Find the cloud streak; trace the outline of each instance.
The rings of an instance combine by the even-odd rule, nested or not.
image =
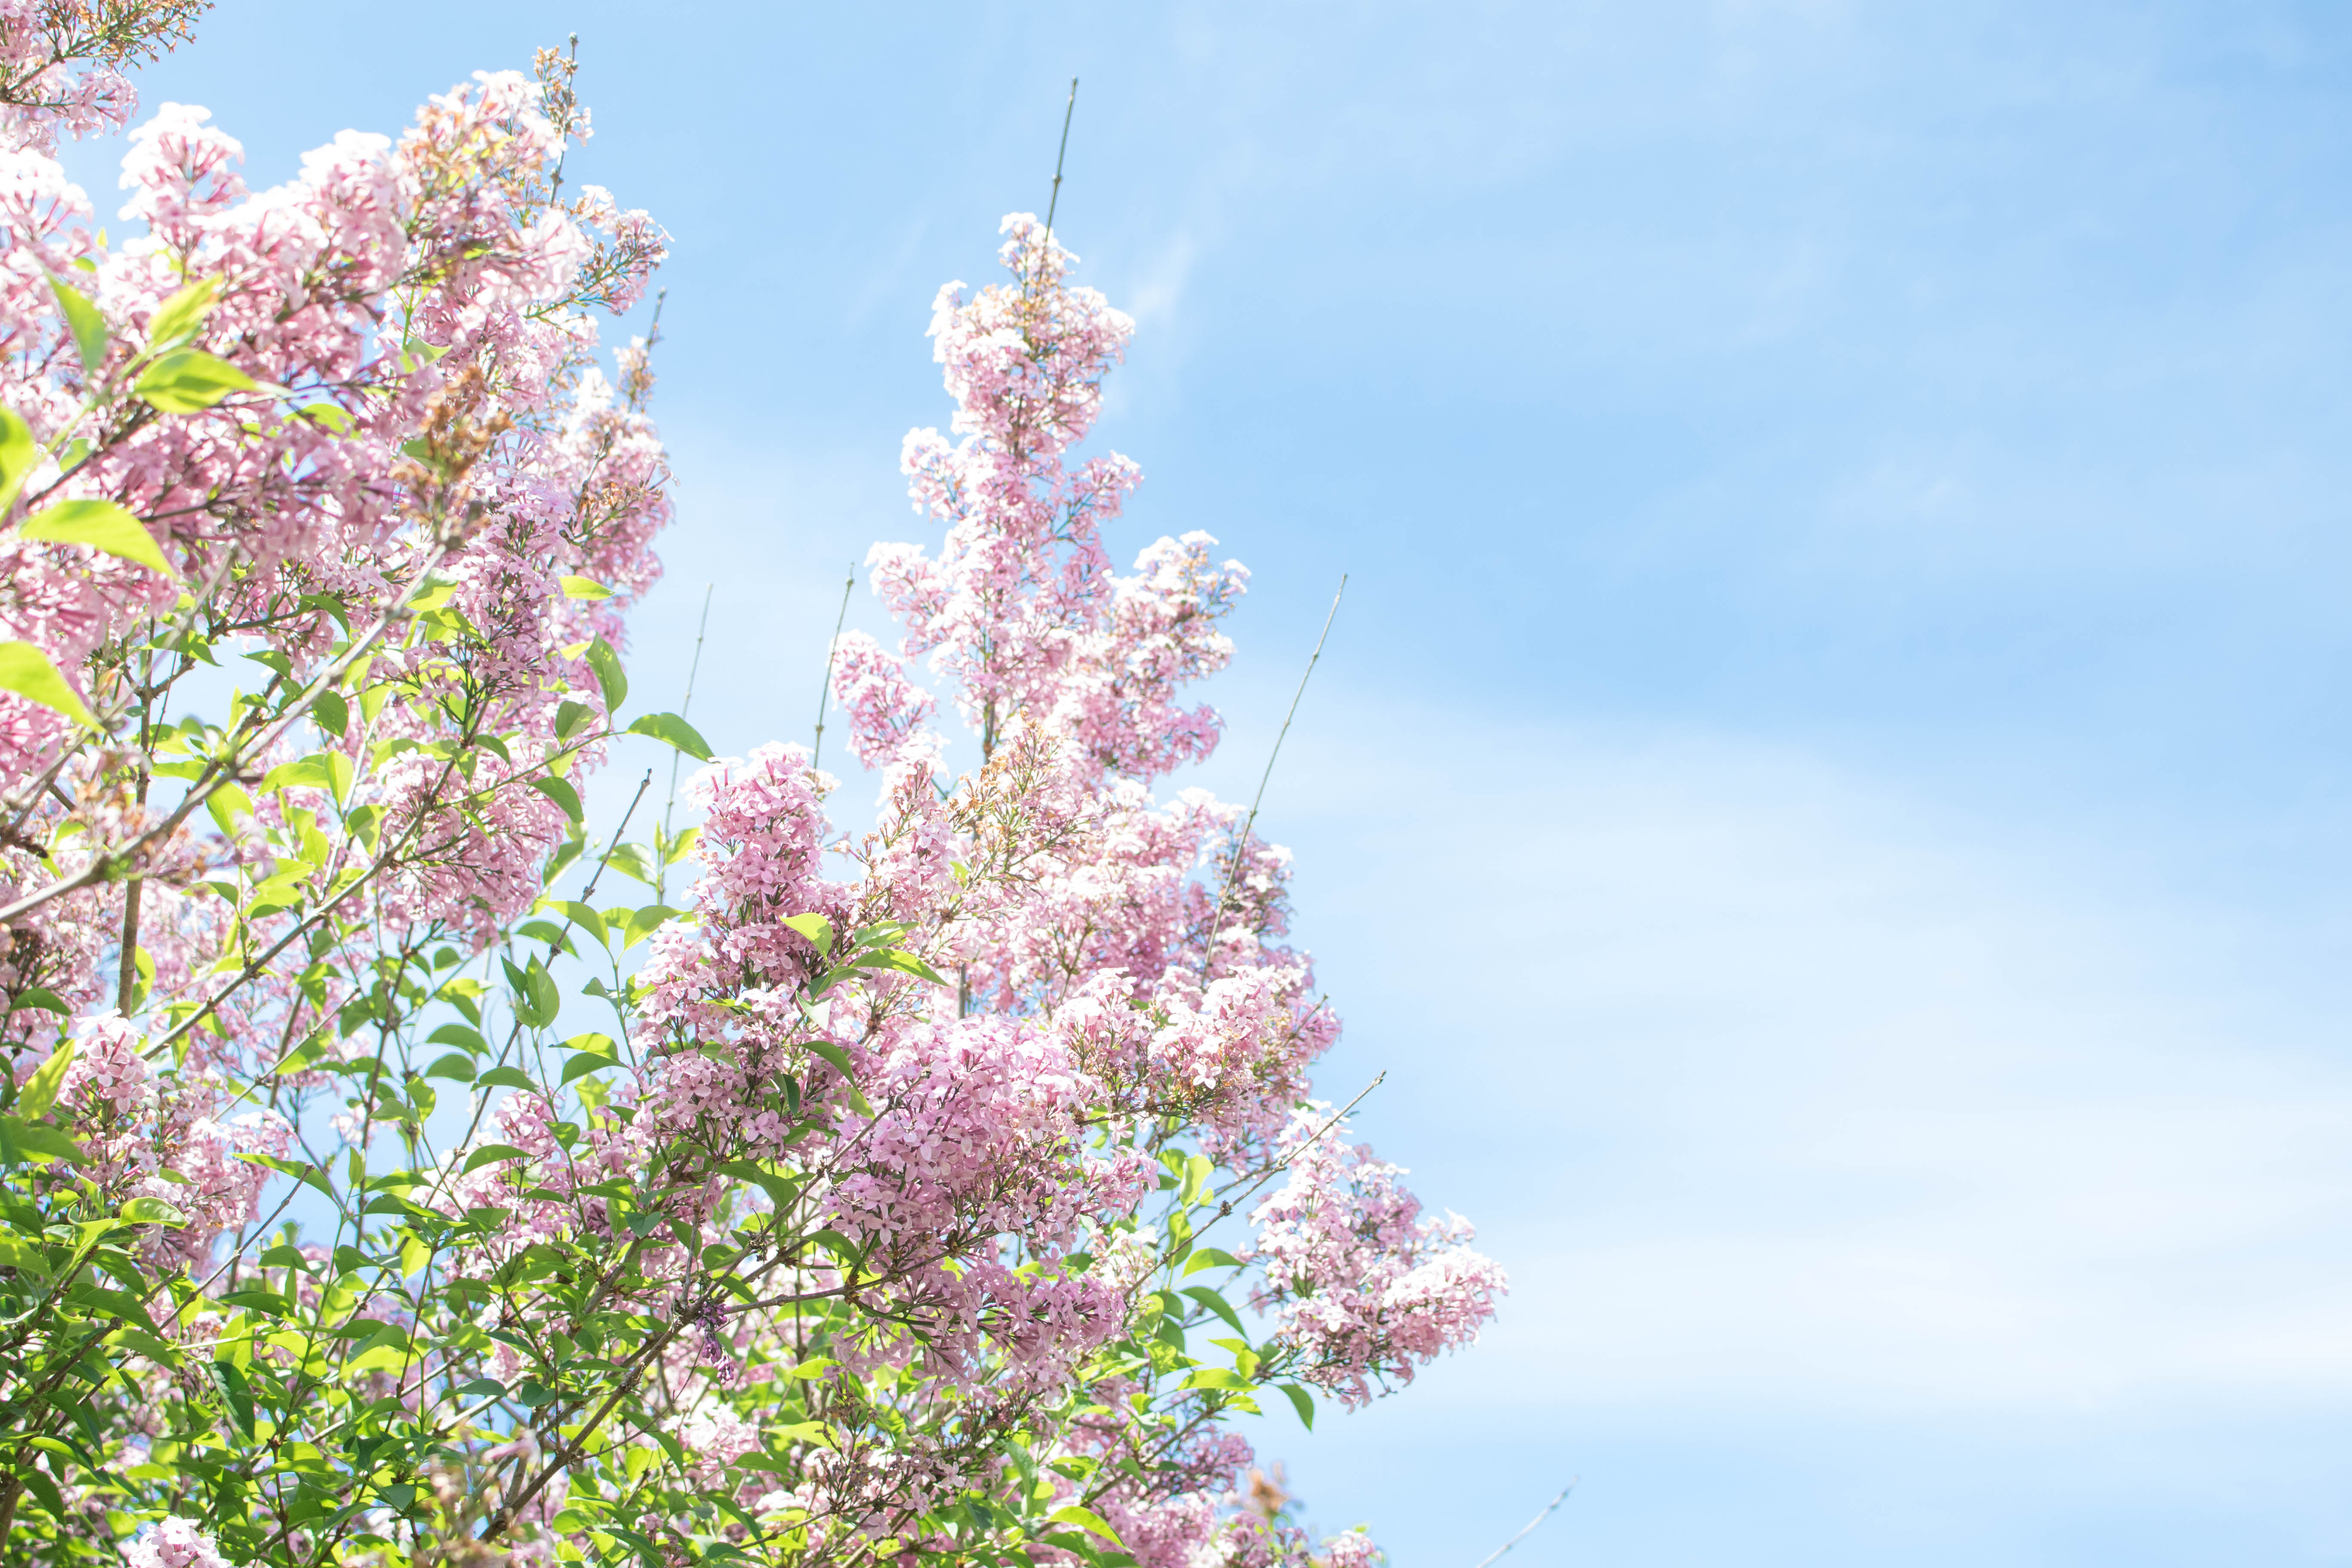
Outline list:
[[[1444,1382],[1444,1398],[1489,1407],[1667,1401],[1803,1411],[2057,1410],[2175,1401],[2298,1404],[2352,1392],[2352,1074],[2318,1047],[2334,998],[2295,980],[2294,943],[2247,910],[2151,899],[2103,867],[2097,824],[2058,850],[1796,753],[1723,736],[1527,729],[1510,737],[1505,770],[1456,770],[1439,761],[1490,749],[1492,731],[1393,711],[1321,719],[1322,735],[1428,734],[1432,761],[1415,767],[1333,741],[1302,749],[1283,819],[1300,829],[1307,924],[1364,1057],[1406,1063],[1382,1116],[1389,1143],[1416,1152],[1424,1193],[1471,1212],[1517,1287],[1502,1325]],[[1422,963],[1436,912],[1461,928]]]

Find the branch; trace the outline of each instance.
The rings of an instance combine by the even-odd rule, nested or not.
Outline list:
[[[119,867],[133,866],[141,851],[176,830],[193,811],[234,777],[247,757],[267,752],[325,692],[331,689],[397,618],[447,549],[439,545],[430,554],[408,584],[395,596],[373,626],[290,701],[266,731],[215,760],[170,816],[121,847],[98,854],[81,872],[31,892],[0,908],[0,924],[6,924],[58,898],[104,880]]]
[[[1528,1524],[1480,1563],[1475,1568],[1488,1568],[1536,1529],[1566,1501],[1578,1483],[1579,1479],[1570,1481]]]
[[[1344,593],[1348,574],[1343,574],[1332,605],[1275,743],[1253,803],[1237,837],[1225,884],[1211,917],[1205,936],[1202,976],[1205,982],[1213,960],[1220,922],[1232,898],[1257,815],[1282,745],[1321,653]]]

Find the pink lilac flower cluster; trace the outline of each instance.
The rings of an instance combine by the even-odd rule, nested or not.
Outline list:
[[[1156,802],[1150,783],[1214,748],[1219,720],[1179,695],[1231,655],[1218,624],[1247,580],[1198,533],[1144,548],[1131,577],[1111,572],[1101,536],[1140,473],[1120,457],[1076,458],[1132,327],[1097,293],[1067,284],[1070,258],[1033,218],[1013,216],[1003,254],[1013,279],[970,297],[944,289],[932,327],[961,439],[915,432],[904,462],[918,510],[945,525],[941,548],[877,546],[876,583],[907,630],[898,652],[855,634],[836,646],[833,679],[860,761],[882,772],[881,816],[871,833],[835,842],[823,806],[835,784],[798,747],[769,746],[698,775],[688,798],[704,811],[693,921],[661,931],[638,977],[637,1077],[626,1133],[637,1169],[682,1139],[708,1163],[757,1157],[790,1167],[831,1232],[856,1247],[868,1315],[827,1352],[857,1375],[900,1366],[922,1378],[902,1445],[808,1464],[772,1503],[879,1533],[896,1529],[887,1501],[941,1485],[926,1419],[982,1430],[982,1405],[1009,1409],[1085,1387],[1092,1357],[1135,1327],[1140,1282],[1158,1267],[1138,1231],[1174,1130],[1234,1173],[1289,1172],[1255,1214],[1259,1295],[1285,1365],[1354,1404],[1478,1331],[1503,1282],[1460,1226],[1423,1222],[1392,1167],[1306,1139],[1310,1067],[1338,1036],[1306,956],[1286,946],[1288,853],[1244,832],[1240,812],[1195,789]],[[1144,1427],[1122,1418],[1079,1423],[1073,1453],[1107,1459],[1146,1453],[1153,1468],[1085,1492],[1146,1568],[1307,1562],[1306,1537],[1226,1507],[1249,1446],[1213,1426],[1171,1453]],[[952,775],[921,661],[977,738],[978,766]],[[858,970],[858,942],[920,961]],[[1360,1568],[1370,1543],[1344,1537],[1332,1557]],[[703,1220],[708,1201],[677,1191],[671,1212]],[[1115,1379],[1087,1395],[1111,1410],[1125,1397]],[[849,1280],[820,1265],[805,1277],[820,1291]],[[1081,1245],[1100,1255],[1081,1273],[1067,1259]]]
[[[75,1058],[58,1106],[112,1191],[163,1198],[188,1220],[142,1245],[152,1261],[205,1269],[219,1237],[254,1220],[267,1171],[247,1156],[283,1153],[292,1131],[276,1103],[323,1082],[314,1068],[268,1078],[269,1064],[376,984],[380,953],[437,938],[478,945],[530,906],[570,824],[561,800],[530,781],[599,762],[603,746],[558,732],[567,703],[603,727],[591,645],[621,643],[625,611],[658,576],[650,542],[669,517],[664,454],[642,405],[651,382],[640,340],[601,373],[588,306],[625,308],[664,253],[659,227],[598,189],[562,201],[554,174],[583,121],[551,120],[544,84],[506,71],[433,99],[400,139],[345,132],[276,189],[247,189],[240,146],[197,107],[165,103],[128,137],[116,239],[54,156],[56,138],[130,119],[120,50],[91,62],[50,56],[92,30],[89,6],[5,3],[0,14],[0,399],[32,443],[6,520],[110,502],[142,521],[147,552],[0,532],[0,640],[34,649],[103,721],[141,724],[121,648],[161,637],[190,595],[198,626],[230,628],[298,687],[376,621],[383,629],[331,723],[281,724],[236,774],[245,785],[318,748],[342,752],[352,782],[341,792],[290,786],[250,801],[236,788],[171,823],[150,792],[156,755],[92,733],[49,701],[0,692],[0,901],[19,910],[0,929],[0,987],[70,1009]],[[288,907],[366,873],[372,929],[322,931],[303,964],[223,962],[290,940],[299,918],[259,902],[239,921],[222,888],[295,867]],[[215,366],[226,392],[165,407],[139,388],[175,353]],[[6,1016],[14,1076],[26,1079],[46,1051],[43,1002]],[[196,1009],[200,1024],[162,1067],[141,1004]],[[109,11],[118,44],[178,26],[190,7],[151,4]],[[433,572],[443,618],[436,636],[412,636],[401,602]],[[456,715],[467,734],[494,737],[452,765]],[[134,985],[124,953],[132,942],[147,967]]]
[[[164,1519],[125,1546],[122,1556],[129,1568],[231,1568],[212,1538],[193,1521],[176,1516]]]
[[[397,139],[345,132],[272,190],[245,185],[240,146],[197,107],[165,103],[128,135],[117,237],[55,157],[56,137],[131,121],[122,64],[184,26],[182,0],[0,0],[0,973],[13,1197],[108,1238],[95,1266],[156,1304],[147,1329],[45,1324],[36,1347],[106,1345],[110,1428],[151,1457],[237,1444],[257,1468],[198,1531],[167,1490],[70,1520],[29,1493],[12,1527],[113,1543],[122,1518],[153,1521],[121,1551],[137,1568],[215,1568],[223,1551],[281,1561],[553,1561],[626,1544],[647,1560],[785,1542],[775,1563],[965,1552],[972,1521],[1048,1563],[1078,1555],[1034,1530],[1039,1500],[1114,1531],[1140,1568],[1365,1568],[1376,1552],[1360,1535],[1313,1548],[1277,1509],[1240,1506],[1251,1448],[1223,1423],[1256,1395],[1318,1385],[1355,1405],[1477,1333],[1503,1284],[1458,1221],[1425,1219],[1393,1167],[1340,1143],[1310,1079],[1339,1026],[1289,933],[1289,855],[1204,791],[1154,789],[1216,747],[1221,720],[1186,690],[1232,657],[1222,625],[1248,580],[1202,532],[1146,544],[1118,572],[1108,540],[1140,470],[1086,445],[1133,331],[1033,216],[1006,219],[1006,282],[940,293],[930,332],[956,415],[904,444],[909,495],[937,539],[876,548],[873,576],[903,636],[842,639],[832,666],[855,756],[880,777],[874,826],[842,836],[825,813],[836,784],[799,745],[770,744],[698,773],[688,909],[598,907],[554,893],[573,861],[659,883],[685,839],[587,853],[580,785],[619,728],[625,614],[659,575],[652,541],[671,516],[644,337],[600,365],[592,311],[635,304],[667,241],[652,220],[562,172],[587,127],[565,56],[435,97]],[[0,1375],[11,1409],[62,1433],[68,1362]],[[261,1229],[267,1196],[334,1195],[333,1246]],[[177,683],[238,653],[257,671],[222,713]],[[320,1488],[367,1506],[264,1517],[234,1501]],[[575,995],[612,1006],[614,1035],[557,1036]],[[950,710],[977,742],[966,757],[938,726]]]
[[[1102,379],[1132,338],[1133,323],[1095,290],[1066,283],[1074,258],[1030,215],[1011,216],[1002,256],[1014,279],[964,299],[958,282],[940,291],[930,331],[957,410],[953,443],[934,429],[911,432],[901,455],[917,510],[946,527],[937,556],[911,544],[878,544],[868,557],[879,591],[908,630],[903,650],[952,682],[960,712],[980,733],[984,754],[1022,725],[1048,725],[1072,750],[1070,763],[1150,778],[1207,753],[1219,730],[1213,710],[1175,705],[1177,687],[1224,667],[1233,647],[1214,625],[1247,582],[1238,563],[1212,563],[1206,533],[1162,541],[1141,552],[1132,577],[1115,574],[1101,537],[1141,478],[1139,468],[1117,453],[1068,460],[1100,413]],[[862,752],[880,751],[915,715],[887,699],[906,691],[863,656],[845,672],[843,697],[857,721]]]
[[[0,142],[46,153],[55,151],[58,138],[121,126],[136,110],[137,95],[121,68],[138,56],[159,54],[186,37],[192,16],[204,8],[203,0],[164,0],[164,4],[108,5],[102,0],[0,0]]]
[[[375,610],[429,563],[438,563],[479,647],[461,667],[433,645],[385,646],[375,672],[410,689],[375,718],[373,742],[417,742],[366,773],[358,799],[396,825],[436,819],[388,882],[387,912],[404,924],[455,921],[484,934],[537,894],[537,863],[562,833],[564,816],[544,794],[475,775],[460,792],[429,753],[450,703],[463,697],[476,729],[513,737],[493,765],[520,782],[559,752],[554,718],[562,702],[599,700],[583,650],[594,637],[619,640],[622,611],[656,576],[648,542],[667,517],[662,452],[644,413],[584,360],[594,333],[578,294],[582,277],[601,264],[603,297],[627,295],[661,255],[658,232],[602,196],[573,209],[546,198],[565,134],[539,110],[539,85],[509,71],[432,100],[417,128],[397,142],[350,132],[310,157],[291,184],[250,195],[236,172],[242,150],[198,109],[167,104],[134,134],[123,168],[131,238],[102,247],[89,201],[51,159],[21,145],[0,169],[0,214],[11,264],[0,277],[0,394],[46,447],[78,430],[92,447],[76,464],[45,453],[23,483],[23,509],[97,497],[162,520],[157,543],[184,583],[220,582],[218,613],[254,627],[299,679],[318,666],[343,622]],[[12,534],[0,542],[0,635],[36,646],[72,681],[131,618],[167,611],[180,589],[170,576],[117,556]],[[215,290],[196,343],[251,379],[258,390],[172,420],[110,418],[90,400],[122,375],[164,302],[194,279]],[[0,693],[0,789],[19,788],[51,765],[72,730],[65,716],[14,693]],[[81,290],[109,335],[103,359],[87,367],[58,291]],[[565,574],[597,580],[612,596],[582,601],[559,591]],[[101,759],[75,760],[63,776],[83,786],[102,773]],[[469,813],[440,810],[458,792],[480,797]]]
[[[1132,1384],[1113,1380],[1096,1388],[1101,1401],[1074,1424],[1069,1447],[1073,1454],[1112,1462],[1140,1448],[1153,1455],[1153,1484],[1117,1486],[1097,1496],[1093,1504],[1141,1568],[1372,1568],[1382,1554],[1360,1529],[1327,1538],[1317,1550],[1306,1531],[1286,1521],[1281,1496],[1252,1501],[1244,1483],[1261,1484],[1251,1445],[1237,1434],[1209,1426],[1174,1434],[1154,1433],[1135,1418]],[[1078,1487],[1056,1487],[1057,1496],[1078,1496]]]
[[[1352,1406],[1369,1402],[1375,1384],[1409,1383],[1418,1363],[1475,1334],[1507,1286],[1502,1270],[1469,1247],[1474,1230],[1460,1215],[1424,1219],[1419,1200],[1398,1184],[1403,1168],[1376,1159],[1368,1145],[1347,1145],[1344,1127],[1323,1104],[1300,1106],[1280,1144],[1288,1160],[1286,1179],[1251,1215],[1260,1230],[1251,1258],[1263,1270],[1263,1283],[1251,1300],[1311,1358],[1305,1373]]]

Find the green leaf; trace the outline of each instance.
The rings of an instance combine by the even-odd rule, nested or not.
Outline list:
[[[530,1158],[527,1152],[511,1144],[493,1143],[479,1146],[468,1155],[463,1167],[463,1173],[469,1173],[484,1165],[509,1160],[527,1160]]]
[[[350,412],[335,403],[320,402],[304,405],[296,411],[300,416],[338,437],[347,437],[354,427],[354,421]]]
[[[19,492],[26,478],[37,464],[41,450],[26,421],[12,409],[0,408],[0,515],[5,515]]]
[[[561,997],[551,975],[540,959],[534,957],[524,971],[523,979],[528,994],[530,1012],[527,1021],[539,1027],[552,1024],[561,1007]]]
[[[608,715],[616,713],[625,700],[628,684],[619,658],[604,639],[598,637],[592,640],[585,651],[585,656],[597,679]]]
[[[813,913],[787,916],[782,923],[812,942],[822,957],[830,957],[835,938],[830,922],[821,915]]]
[[[76,1043],[68,1040],[59,1045],[51,1055],[26,1081],[18,1095],[16,1110],[20,1116],[29,1120],[36,1120],[46,1114],[55,1102],[64,1077],[76,1053]]]
[[[872,1117],[875,1113],[857,1085],[849,1056],[842,1047],[827,1041],[810,1039],[802,1042],[807,1048],[835,1068],[841,1074],[846,1085],[851,1104],[861,1114]]]
[[[122,1346],[132,1350],[164,1366],[176,1369],[181,1363],[180,1350],[149,1331],[134,1326],[124,1326],[109,1334],[104,1342],[109,1346]]]
[[[211,407],[233,392],[256,390],[258,384],[244,372],[215,356],[194,349],[181,349],[163,355],[138,379],[133,391],[163,413],[187,414]]]
[[[409,1334],[397,1324],[383,1324],[344,1362],[343,1371],[348,1375],[379,1368],[397,1368],[409,1360],[413,1352]]]
[[[249,1443],[254,1439],[255,1410],[251,1390],[244,1373],[236,1363],[226,1359],[215,1359],[206,1369],[226,1409],[229,1412],[237,1428]]]
[[[76,1305],[100,1310],[152,1331],[153,1323],[139,1298],[127,1292],[100,1287],[85,1281],[73,1286],[68,1292],[68,1300]]]
[[[181,289],[157,307],[149,325],[149,352],[157,353],[178,347],[194,339],[215,304],[219,286],[218,277],[207,277]]]
[[[789,1474],[798,1468],[796,1461],[786,1456],[754,1451],[744,1454],[733,1461],[734,1465],[742,1469],[770,1473]],[[562,1516],[558,1516],[557,1526],[561,1527]]]
[[[1181,1205],[1189,1207],[1196,1203],[1213,1173],[1214,1163],[1204,1155],[1193,1154],[1186,1162],[1177,1202]]]
[[[426,1043],[454,1045],[474,1055],[485,1054],[488,1047],[482,1036],[476,1030],[460,1024],[452,1023],[440,1026],[426,1037]]]
[[[28,1122],[13,1116],[0,1116],[0,1131],[21,1155],[42,1161],[62,1160],[79,1163],[86,1158],[81,1149],[68,1135],[55,1128],[42,1123]]]
[[[475,1068],[471,1058],[461,1053],[452,1052],[436,1058],[421,1075],[426,1078],[439,1078],[463,1083],[475,1082]]]
[[[332,1198],[335,1194],[320,1169],[305,1162],[297,1162],[258,1153],[239,1152],[237,1157],[247,1162],[289,1175]]]
[[[699,761],[709,762],[713,756],[707,742],[681,716],[663,712],[641,716],[632,722],[625,732],[649,736],[663,741],[680,752]]]
[[[30,701],[50,709],[93,729],[97,723],[92,714],[42,650],[29,642],[0,640],[0,689],[12,691]]]
[[[800,1042],[808,1049],[834,1067],[845,1079],[854,1083],[856,1076],[852,1060],[845,1047],[828,1041],[811,1039]]]
[[[261,787],[265,793],[273,793],[289,786],[319,787],[340,798],[350,781],[351,759],[338,751],[312,754],[271,769],[263,778]]]
[[[1055,1510],[1048,1517],[1055,1521],[1079,1526],[1124,1551],[1124,1543],[1104,1521],[1090,1510],[1073,1504]]]
[[[1040,1532],[1034,1537],[1037,1542],[1066,1552],[1091,1568],[1106,1568],[1103,1553],[1082,1534],[1068,1531]]]
[[[1237,1268],[1242,1266],[1239,1260],[1224,1250],[1213,1247],[1202,1247],[1193,1252],[1183,1269],[1183,1276],[1188,1277],[1196,1272],[1213,1268]]]
[[[43,1436],[23,1439],[25,1447],[51,1454],[69,1461],[85,1464],[93,1468],[104,1468],[86,1448],[60,1438]]]
[[[642,845],[624,842],[606,853],[604,863],[649,887],[658,886],[660,870],[650,853]]]
[[[314,719],[321,729],[341,738],[346,735],[349,722],[349,707],[347,700],[338,692],[320,692],[313,700],[312,711]]]
[[[631,912],[625,931],[624,944],[625,952],[647,937],[670,921],[678,917],[680,911],[668,906],[657,903],[645,906]]]
[[[608,944],[608,931],[603,914],[593,907],[582,901],[542,898],[535,907],[562,915],[571,922],[593,937],[601,947]]]
[[[1246,1334],[1246,1331],[1234,1310],[1219,1292],[1207,1286],[1183,1288],[1181,1294],[1193,1300],[1218,1315],[1239,1333]]]
[[[162,1199],[151,1196],[137,1196],[125,1202],[119,1212],[121,1218],[131,1223],[155,1224],[184,1227],[188,1222],[186,1215],[174,1205]]]
[[[225,783],[215,785],[205,800],[206,809],[224,834],[234,837],[236,831],[235,819],[240,816],[251,817],[255,814],[250,798],[242,788],[232,783]]]
[[[612,590],[593,579],[585,576],[567,574],[561,577],[562,591],[566,598],[580,600],[602,600],[612,597]]]
[[[570,833],[558,845],[540,870],[542,884],[553,883],[584,850],[584,837],[580,825],[573,825]]]
[[[789,1209],[797,1199],[800,1190],[797,1184],[785,1176],[769,1171],[749,1161],[738,1160],[728,1162],[715,1168],[722,1173],[734,1175],[761,1187],[779,1211]],[[795,1370],[793,1376],[812,1376],[817,1374],[804,1370]],[[820,1371],[831,1362],[815,1363]],[[814,1363],[803,1363],[800,1366],[803,1369]]]
[[[296,602],[300,608],[317,613],[323,613],[334,619],[347,637],[350,633],[351,626],[349,607],[341,595],[322,592],[299,595]],[[358,672],[363,672],[369,660],[362,660],[353,668]]]
[[[919,977],[934,984],[944,985],[949,984],[919,958],[906,950],[894,948],[872,951],[862,953],[852,961],[852,967],[891,970]]]
[[[12,999],[12,1010],[36,1009],[68,1016],[73,1012],[71,1006],[47,988],[37,985],[28,985],[16,991]]]
[[[547,921],[533,919],[525,921],[515,928],[515,933],[520,937],[543,942],[552,950],[560,950],[573,956],[578,956],[576,950],[570,942],[567,931]]]
[[[616,1068],[622,1065],[615,1057],[583,1050],[565,1065],[559,1080],[561,1084],[567,1085],[593,1072],[608,1068]]]
[[[54,276],[49,280],[76,342],[86,374],[96,377],[107,355],[109,336],[105,321],[95,305],[79,291]]]
[[[53,1520],[63,1521],[69,1517],[69,1510],[55,1481],[41,1470],[29,1465],[19,1467],[18,1473],[25,1486],[37,1497]]]
[[[805,1239],[825,1245],[843,1264],[853,1268],[863,1265],[867,1249],[854,1243],[835,1230],[828,1227],[819,1229],[809,1234]]]
[[[566,700],[558,705],[554,731],[559,741],[567,741],[593,717],[593,710],[585,704]]]
[[[1277,1386],[1289,1399],[1305,1426],[1311,1430],[1313,1424],[1315,1405],[1312,1396],[1305,1388],[1296,1384],[1284,1384]]]
[[[555,1022],[555,1014],[562,1005],[562,997],[555,994],[555,979],[537,958],[522,969],[515,969],[513,959],[498,959],[506,971],[506,988],[515,1003],[515,1016],[539,1031]]]
[[[580,823],[584,819],[582,804],[574,787],[565,780],[548,775],[533,776],[529,782],[530,785],[559,806],[572,823]]]
[[[481,1073],[475,1081],[478,1088],[485,1088],[504,1086],[536,1092],[539,1087],[530,1077],[520,1069],[510,1066],[499,1066]]]
[[[127,509],[111,500],[83,499],[65,501],[46,509],[20,524],[19,534],[26,539],[84,545],[142,565],[177,581],[179,576],[141,520]]]
[[[1204,1366],[1195,1368],[1180,1386],[1189,1390],[1239,1391],[1248,1386],[1232,1368]]]

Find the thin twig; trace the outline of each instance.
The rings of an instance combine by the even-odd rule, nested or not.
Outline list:
[[[1342,1122],[1350,1112],[1383,1083],[1387,1075],[1384,1068],[1356,1096],[1281,1160],[1258,1173],[1244,1185],[1223,1199],[1215,1213],[1192,1230],[1189,1239],[1194,1242],[1212,1226],[1231,1215],[1243,1201],[1289,1167],[1298,1157]]]
[[[657,842],[657,850],[664,858],[656,875],[656,900],[665,901],[671,826],[676,797],[677,774],[682,753],[674,751],[668,789]],[[709,612],[715,584],[706,585],[706,596],[698,627],[698,636],[679,712],[681,720],[688,716],[707,628]]]
[[[238,771],[254,757],[264,754],[307,713],[320,694],[334,688],[360,658],[372,656],[373,644],[397,620],[449,547],[436,546],[410,583],[402,587],[372,627],[275,714],[266,728],[244,742],[234,742],[211,762],[171,813],[124,845],[97,854],[83,872],[56,880],[0,908],[0,924],[5,924],[58,897],[107,879],[111,872],[129,868],[134,874],[148,846],[171,835],[192,812],[225,784],[234,782]]]
[[[652,351],[662,342],[660,324],[667,300],[667,290],[666,287],[656,291],[656,300],[643,344],[643,365],[650,366]],[[628,377],[629,388],[626,395],[632,408],[642,406],[642,398],[648,386],[646,378],[639,376]]]
[[[1572,1479],[1529,1523],[1479,1563],[1475,1568],[1488,1568],[1536,1529],[1566,1501],[1581,1478]]]
[[[1063,176],[1063,167],[1079,79],[1074,76],[1071,87],[1056,161],[1056,165],[1045,227],[1047,239],[1051,238],[1058,200],[1058,191]]]
[[[856,580],[856,566],[854,562],[849,568],[835,630],[828,649],[810,766],[815,769],[821,757],[822,741],[829,701],[831,679],[846,609]]]
[[[648,770],[637,787],[604,855],[600,858],[596,868],[577,901],[584,904],[591,899],[625,833],[629,821],[650,784],[651,770]]]
[[[571,137],[567,134],[561,138],[558,156],[551,178],[549,191],[551,201],[559,195],[562,182],[564,163],[568,153]],[[571,78],[575,76],[579,38],[577,33],[570,33],[567,63],[571,68],[567,75],[567,88]],[[575,91],[572,101],[575,106],[577,101]]]
[[[1321,653],[1344,594],[1348,574],[1343,574],[1330,610],[1272,750],[1256,793],[1238,837],[1223,888],[1211,917],[1205,941],[1202,973],[1204,980],[1213,961],[1220,923],[1233,895],[1239,873],[1274,766]]]

